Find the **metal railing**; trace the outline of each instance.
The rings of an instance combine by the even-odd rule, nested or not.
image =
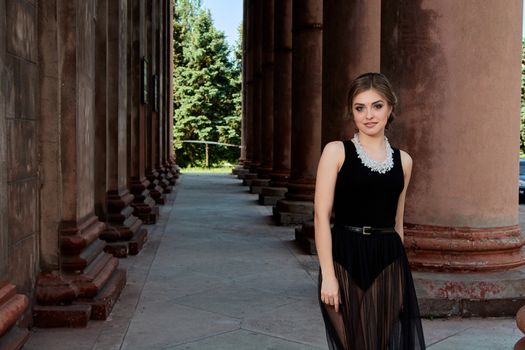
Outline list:
[[[190,143],[205,144],[205,154],[206,158],[205,161],[206,167],[209,167],[209,145],[219,145],[223,146],[232,147],[242,148],[242,146],[241,145],[237,145],[212,141],[191,140],[183,140],[180,142],[185,143]]]

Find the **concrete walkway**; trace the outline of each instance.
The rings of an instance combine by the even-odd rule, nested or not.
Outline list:
[[[293,228],[274,226],[270,217],[272,208],[256,205],[257,196],[248,193],[247,188],[240,185],[240,181],[229,175],[185,174],[177,187],[176,192],[161,209],[160,223],[150,227],[149,241],[140,255],[121,260],[121,265],[128,269],[128,282],[108,321],[91,321],[86,329],[33,329],[31,337],[24,349],[76,350],[93,349],[109,350],[118,349],[229,349],[275,349],[280,350],[309,349],[327,349],[323,325],[316,298],[317,258],[305,255],[293,244]],[[423,320],[428,349],[477,349],[510,349],[522,335],[512,319],[469,319]]]

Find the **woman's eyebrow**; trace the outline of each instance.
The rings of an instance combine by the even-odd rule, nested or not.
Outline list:
[[[384,101],[382,100],[378,100],[371,103],[371,104],[384,103]],[[354,102],[354,106],[362,106],[366,105],[364,103],[360,103],[356,102],[355,104]]]

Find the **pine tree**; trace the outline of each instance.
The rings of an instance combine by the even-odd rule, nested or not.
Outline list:
[[[240,74],[236,66],[231,60],[229,55],[230,51],[225,39],[224,33],[217,30],[214,26],[210,11],[200,8],[200,1],[190,0],[179,0],[176,4],[177,33],[180,46],[175,47],[176,64],[174,78],[175,121],[174,126],[175,145],[177,154],[177,161],[182,166],[189,165],[200,165],[204,159],[204,146],[195,144],[182,144],[183,140],[217,141],[228,143],[240,144],[240,108],[236,105],[240,103]],[[226,158],[232,161],[237,157],[239,152],[213,146],[211,154],[213,163]]]

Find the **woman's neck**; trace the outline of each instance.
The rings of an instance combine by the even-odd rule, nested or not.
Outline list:
[[[358,133],[360,143],[362,146],[368,149],[383,149],[385,146],[385,140],[384,133],[377,133],[379,134],[373,136],[367,135],[361,132]]]

